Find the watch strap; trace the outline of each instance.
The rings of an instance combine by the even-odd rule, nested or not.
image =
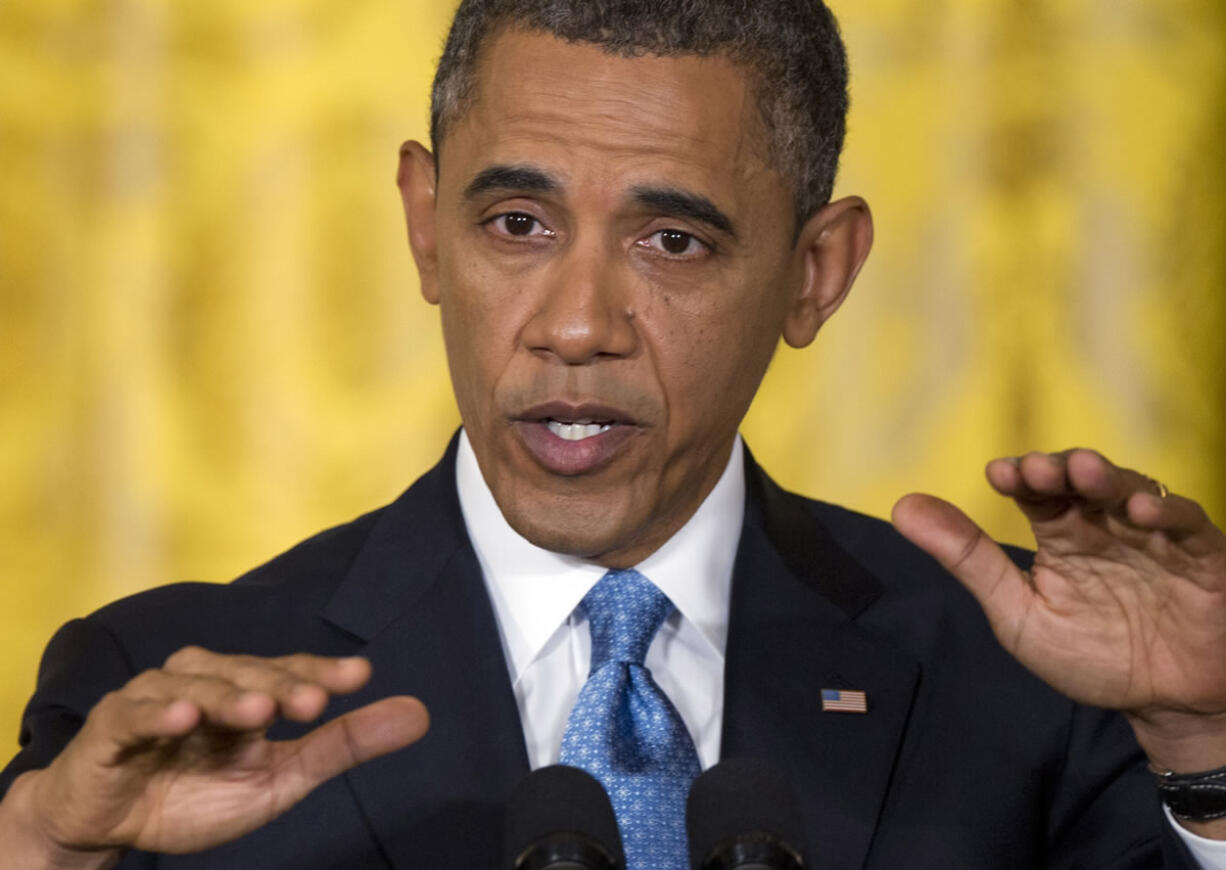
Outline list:
[[[1202,822],[1226,817],[1226,766],[1215,770],[1195,773],[1177,773],[1152,769],[1161,799],[1176,818],[1183,821]]]

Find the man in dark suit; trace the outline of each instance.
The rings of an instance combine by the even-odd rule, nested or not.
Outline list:
[[[228,587],[173,586],[118,603],[63,630],[50,646],[0,810],[0,843],[17,867],[162,866],[497,866],[500,804],[528,767],[552,760],[582,666],[589,630],[574,585],[638,568],[678,605],[645,655],[707,765],[717,756],[760,755],[783,767],[800,795],[814,866],[1018,867],[1195,866],[1226,833],[1217,811],[1213,770],[1226,762],[1226,539],[1190,501],[1087,450],[996,461],[988,479],[1031,517],[1039,548],[1026,572],[954,507],[924,495],[901,500],[889,526],[781,492],[741,452],[736,431],[780,339],[803,348],[843,300],[871,245],[871,217],[859,198],[829,202],[847,100],[842,48],[830,14],[814,2],[660,2],[650,18],[636,3],[467,1],[459,10],[434,88],[434,154],[414,142],[403,148],[399,180],[424,296],[439,305],[464,432],[442,463],[392,506],[313,539]],[[516,571],[531,562],[577,597],[543,641],[519,616],[538,607]],[[822,710],[824,687],[867,692],[866,715]],[[1154,767],[1189,776],[1164,782],[1182,822],[1165,819],[1138,743]],[[707,680],[718,690],[692,693],[686,684]]]

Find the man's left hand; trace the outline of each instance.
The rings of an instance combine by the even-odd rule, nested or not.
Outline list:
[[[987,466],[988,481],[1000,494],[1013,498],[1029,520],[1036,539],[1036,555],[1031,571],[1019,570],[1000,547],[958,508],[933,496],[914,494],[902,498],[894,508],[893,522],[904,535],[936,558],[977,596],[998,639],[1011,654],[1051,686],[1077,702],[1124,711],[1154,767],[1192,773],[1226,766],[1226,538],[1195,501],[1169,493],[1163,485],[1135,471],[1118,468],[1094,451],[1079,449],[1054,454],[1032,453],[1020,458],[996,459]]]

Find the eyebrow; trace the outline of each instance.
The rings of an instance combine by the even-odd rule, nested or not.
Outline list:
[[[494,165],[481,171],[465,189],[463,198],[470,201],[486,193],[500,191],[515,191],[541,193],[557,193],[561,188],[560,182],[542,170],[530,166],[514,165]]]
[[[660,212],[665,215],[686,218],[703,223],[736,239],[738,235],[731,219],[706,196],[679,188],[663,186],[644,186],[632,188],[631,197],[638,205]],[[558,193],[563,186],[554,176],[534,166],[499,164],[482,169],[464,190],[464,199],[470,201],[492,192]]]
[[[677,188],[667,187],[637,187],[632,190],[633,199],[640,205],[659,211],[666,215],[686,218],[703,223],[736,239],[737,235],[732,220],[707,197]]]

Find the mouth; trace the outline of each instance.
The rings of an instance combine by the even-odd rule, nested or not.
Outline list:
[[[534,407],[514,420],[514,426],[529,454],[547,471],[564,476],[574,476],[589,473],[611,462],[643,427],[628,414],[615,408],[588,403],[577,405],[560,402],[551,402]]]

